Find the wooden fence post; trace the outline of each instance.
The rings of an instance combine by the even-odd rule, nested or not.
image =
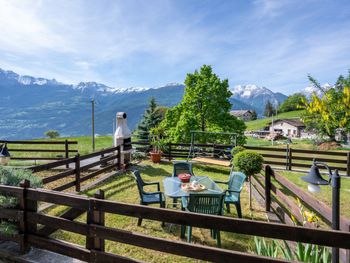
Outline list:
[[[350,176],[350,152],[347,152],[347,166],[346,175],[349,176]]]
[[[69,158],[69,147],[68,140],[65,140],[65,157],[66,159]],[[69,168],[69,164],[66,164],[66,168]]]
[[[75,190],[76,192],[80,192],[80,175],[81,171],[80,166],[80,156],[78,153],[75,157]]]
[[[271,167],[268,165],[266,165],[265,168],[265,203],[266,211],[270,211],[271,207]]]
[[[292,170],[292,149],[290,146],[289,151],[288,161],[289,165],[288,163],[288,169],[291,170]]]
[[[90,199],[89,212],[88,210],[87,217],[87,222],[88,224],[92,224],[104,226],[105,224],[105,213],[98,210],[96,208],[94,199]],[[86,242],[86,248],[90,250],[96,250],[104,252],[105,250],[105,244],[104,239],[100,238],[99,238],[94,235],[93,237],[87,237]],[[104,199],[104,191],[102,190],[97,190],[95,194],[94,193],[94,198],[99,199]]]
[[[27,241],[27,234],[29,234],[36,233],[37,229],[37,224],[35,223],[28,223],[26,219],[26,211],[35,212],[37,212],[37,201],[27,199],[26,197],[27,193],[26,189],[30,188],[30,181],[26,179],[20,182],[20,187],[24,188],[23,189],[22,195],[19,199],[19,205],[21,212],[22,210],[23,215],[21,218],[19,223],[20,233],[22,237],[20,244],[20,249],[23,254],[29,250],[29,245]]]
[[[168,159],[170,163],[171,160],[171,143],[168,143]]]
[[[122,169],[121,158],[121,149],[120,144],[117,149],[117,155],[118,155],[117,159],[118,163],[117,165],[117,169],[120,170]]]

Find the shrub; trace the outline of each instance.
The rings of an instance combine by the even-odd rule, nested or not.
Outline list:
[[[261,171],[263,162],[264,160],[261,154],[252,151],[246,150],[245,150],[236,154],[233,160],[233,164],[236,169],[244,173],[248,176],[254,175],[255,174]]]
[[[59,132],[56,130],[48,130],[50,131],[46,131],[44,134],[51,139],[56,138],[60,136]]]
[[[7,168],[0,166],[0,184],[15,186],[19,186],[20,182],[25,179],[29,180],[32,188],[42,187],[42,182],[40,178],[32,174],[30,170]],[[0,220],[0,233],[8,235],[13,235],[18,233],[17,227],[16,223],[10,220],[6,220],[2,219],[4,220]],[[18,200],[16,197],[5,195],[0,195],[0,208],[13,208],[18,206]]]
[[[232,160],[237,153],[238,155],[238,153],[243,151],[246,150],[243,146],[237,146],[233,148],[232,148],[231,152],[232,158]]]

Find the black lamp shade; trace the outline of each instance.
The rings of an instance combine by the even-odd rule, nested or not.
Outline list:
[[[323,179],[320,173],[319,169],[315,163],[314,162],[309,172],[306,176],[301,177],[302,180],[310,184],[317,185],[329,185],[329,181]]]
[[[6,145],[5,143],[4,145],[0,145],[0,157],[10,157],[10,154]]]

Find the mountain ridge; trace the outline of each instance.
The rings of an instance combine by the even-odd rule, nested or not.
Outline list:
[[[0,89],[2,97],[0,108],[4,117],[0,119],[0,139],[30,139],[43,136],[44,132],[50,129],[56,129],[64,136],[88,135],[91,130],[91,99],[94,98],[96,102],[95,111],[95,124],[96,132],[100,134],[112,133],[113,129],[112,125],[116,112],[123,111],[128,112],[128,125],[133,130],[147,107],[150,96],[155,98],[158,104],[170,107],[177,105],[182,99],[185,87],[183,84],[173,83],[152,88],[144,87],[115,88],[96,82],[81,82],[75,85],[62,83],[54,79],[37,78],[26,75],[20,75],[12,71],[7,71],[0,69]],[[246,96],[242,99],[234,94],[230,99],[233,109],[254,109],[261,115],[261,102],[269,96],[277,100],[278,94],[267,89],[255,86],[256,93],[262,93],[250,99]],[[255,105],[252,101],[258,101]]]

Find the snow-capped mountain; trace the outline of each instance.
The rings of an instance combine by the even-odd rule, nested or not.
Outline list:
[[[319,89],[313,86],[309,86],[305,88],[300,92],[303,93],[306,97],[310,98],[313,93],[317,93],[315,94],[319,97],[321,97],[323,96],[323,92]],[[325,91],[333,87],[331,84],[327,83],[324,84],[320,86],[325,90]]]
[[[288,97],[281,93],[275,93],[265,87],[260,87],[253,84],[248,85],[238,85],[231,89],[232,97],[245,103],[249,105],[254,109],[261,113],[263,112],[265,105],[269,100],[273,105],[277,105],[281,103]]]
[[[39,77],[40,78],[36,78],[31,76],[24,75],[20,75],[12,71],[6,71],[0,68],[0,78],[16,81],[21,84],[26,86],[31,85],[36,85],[40,86],[48,84],[55,85],[63,84],[58,82],[54,79],[51,80]]]
[[[96,132],[100,134],[112,133],[112,121],[115,117],[115,112],[124,111],[128,113],[128,124],[131,129],[135,128],[144,111],[148,104],[150,97],[154,97],[159,105],[170,107],[177,105],[182,99],[185,88],[184,84],[172,83],[156,87],[132,87],[126,88],[112,87],[96,82],[81,82],[75,85],[58,82],[54,79],[37,78],[26,75],[22,76],[12,71],[7,71],[0,69],[0,91],[1,97],[0,110],[3,116],[0,120],[0,139],[26,139],[42,137],[45,131],[52,129],[58,130],[62,136],[77,136],[89,134],[91,129],[90,110],[90,101],[93,96],[96,102],[95,112],[96,118]],[[273,102],[277,101],[281,102],[287,97],[282,94],[274,93],[266,88],[262,88],[255,85],[247,85],[245,86],[237,86],[231,90],[233,94],[230,100],[233,110],[248,109],[255,109],[259,115],[262,115],[265,104],[268,99]]]

